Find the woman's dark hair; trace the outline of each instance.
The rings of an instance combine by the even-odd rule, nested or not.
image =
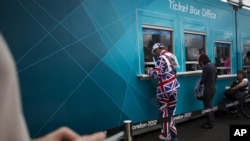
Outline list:
[[[243,70],[239,70],[237,73],[238,75],[238,73],[242,74],[243,78],[246,78],[247,77],[247,73]]]
[[[206,54],[202,54],[199,56],[199,60],[198,61],[200,65],[203,64],[204,65],[209,63],[210,62],[211,62],[207,55]]]

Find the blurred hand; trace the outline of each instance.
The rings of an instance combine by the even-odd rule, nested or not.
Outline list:
[[[147,67],[144,69],[146,73],[149,71],[146,71],[150,68]]]
[[[62,127],[48,134],[43,137],[33,140],[36,141],[104,141],[105,137],[106,139],[106,134],[103,132],[93,133],[95,134],[81,136],[76,133],[70,129],[66,127]]]
[[[148,71],[154,69],[151,67],[146,67],[145,70],[146,73],[148,73]]]

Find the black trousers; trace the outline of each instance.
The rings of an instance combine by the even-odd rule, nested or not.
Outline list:
[[[204,107],[205,109],[209,109],[212,108],[212,100],[214,95],[216,91],[216,88],[214,87],[204,87],[204,94],[203,101]],[[213,111],[209,111],[211,112],[207,112],[206,115],[206,121],[207,125],[213,125],[214,120],[214,116]]]

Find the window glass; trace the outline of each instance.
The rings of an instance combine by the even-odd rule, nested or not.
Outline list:
[[[154,66],[153,55],[151,51],[152,51],[152,47],[155,43],[159,42],[164,44],[165,48],[166,49],[171,52],[173,51],[172,40],[172,31],[166,29],[148,28],[144,27],[143,30],[143,40],[144,58],[145,66],[148,67],[152,67]]]
[[[229,74],[231,74],[231,52],[230,45],[231,47],[230,43],[215,42],[215,53],[216,59],[215,57],[215,62],[217,69],[217,71],[218,75]]]
[[[205,35],[190,33],[185,33],[185,46],[186,64],[186,71],[193,71],[201,69],[199,65],[198,64],[199,55],[203,52],[205,53]]]
[[[250,73],[250,44],[243,44],[243,46],[242,57],[243,55],[242,59],[244,60],[242,60],[243,64],[243,69],[247,71],[247,73]]]

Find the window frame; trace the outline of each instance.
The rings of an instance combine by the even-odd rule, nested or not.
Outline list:
[[[232,60],[232,43],[228,41],[219,40],[215,40],[213,43],[214,47],[214,53],[213,51],[214,57],[215,58],[213,58],[215,62],[215,65],[216,63],[217,52],[217,48],[216,43],[229,44],[229,48],[230,62],[230,67],[231,73],[229,74],[218,74],[218,76],[227,75],[232,75],[232,69],[233,65]],[[216,66],[217,72],[218,70],[229,69],[224,66],[218,66],[216,65]]]
[[[196,71],[200,71],[201,70],[197,68],[199,68],[198,58],[197,61],[187,61],[186,50],[186,45],[185,45],[186,43],[185,38],[186,40],[185,34],[189,34],[200,35],[204,36],[204,48],[203,52],[205,52],[206,54],[207,50],[207,45],[206,47],[207,43],[206,44],[207,40],[207,34],[203,32],[195,31],[185,30],[183,34],[184,36],[184,44],[183,48],[184,46],[184,51],[185,55],[183,56],[185,60],[185,68],[184,72],[189,72],[191,73]],[[195,70],[193,70],[187,71],[187,64],[194,64],[195,66]]]
[[[245,45],[248,46],[249,46],[249,50],[248,51],[250,51],[250,43],[242,43],[242,55],[241,59],[242,65],[242,69],[247,71],[248,74],[250,74],[250,70],[249,72],[250,68],[250,65],[245,65],[244,60],[244,58],[245,60],[244,55],[247,53],[247,49],[246,51],[244,47]],[[245,51],[245,54],[244,53]],[[250,61],[250,60],[249,59],[249,61]]]
[[[174,30],[171,28],[161,26],[153,25],[149,25],[143,24],[141,28],[142,28],[142,32],[144,28],[146,28],[158,30],[170,31],[171,33],[172,38],[171,36],[172,42],[171,40],[172,46],[172,48],[173,54],[175,49],[174,48]],[[143,57],[144,66],[149,65],[154,65],[154,62],[145,62],[145,58],[144,59]],[[144,43],[143,42],[144,42],[143,37],[143,31],[142,33],[142,47]],[[143,53],[144,57],[145,57],[145,52],[143,49]]]

